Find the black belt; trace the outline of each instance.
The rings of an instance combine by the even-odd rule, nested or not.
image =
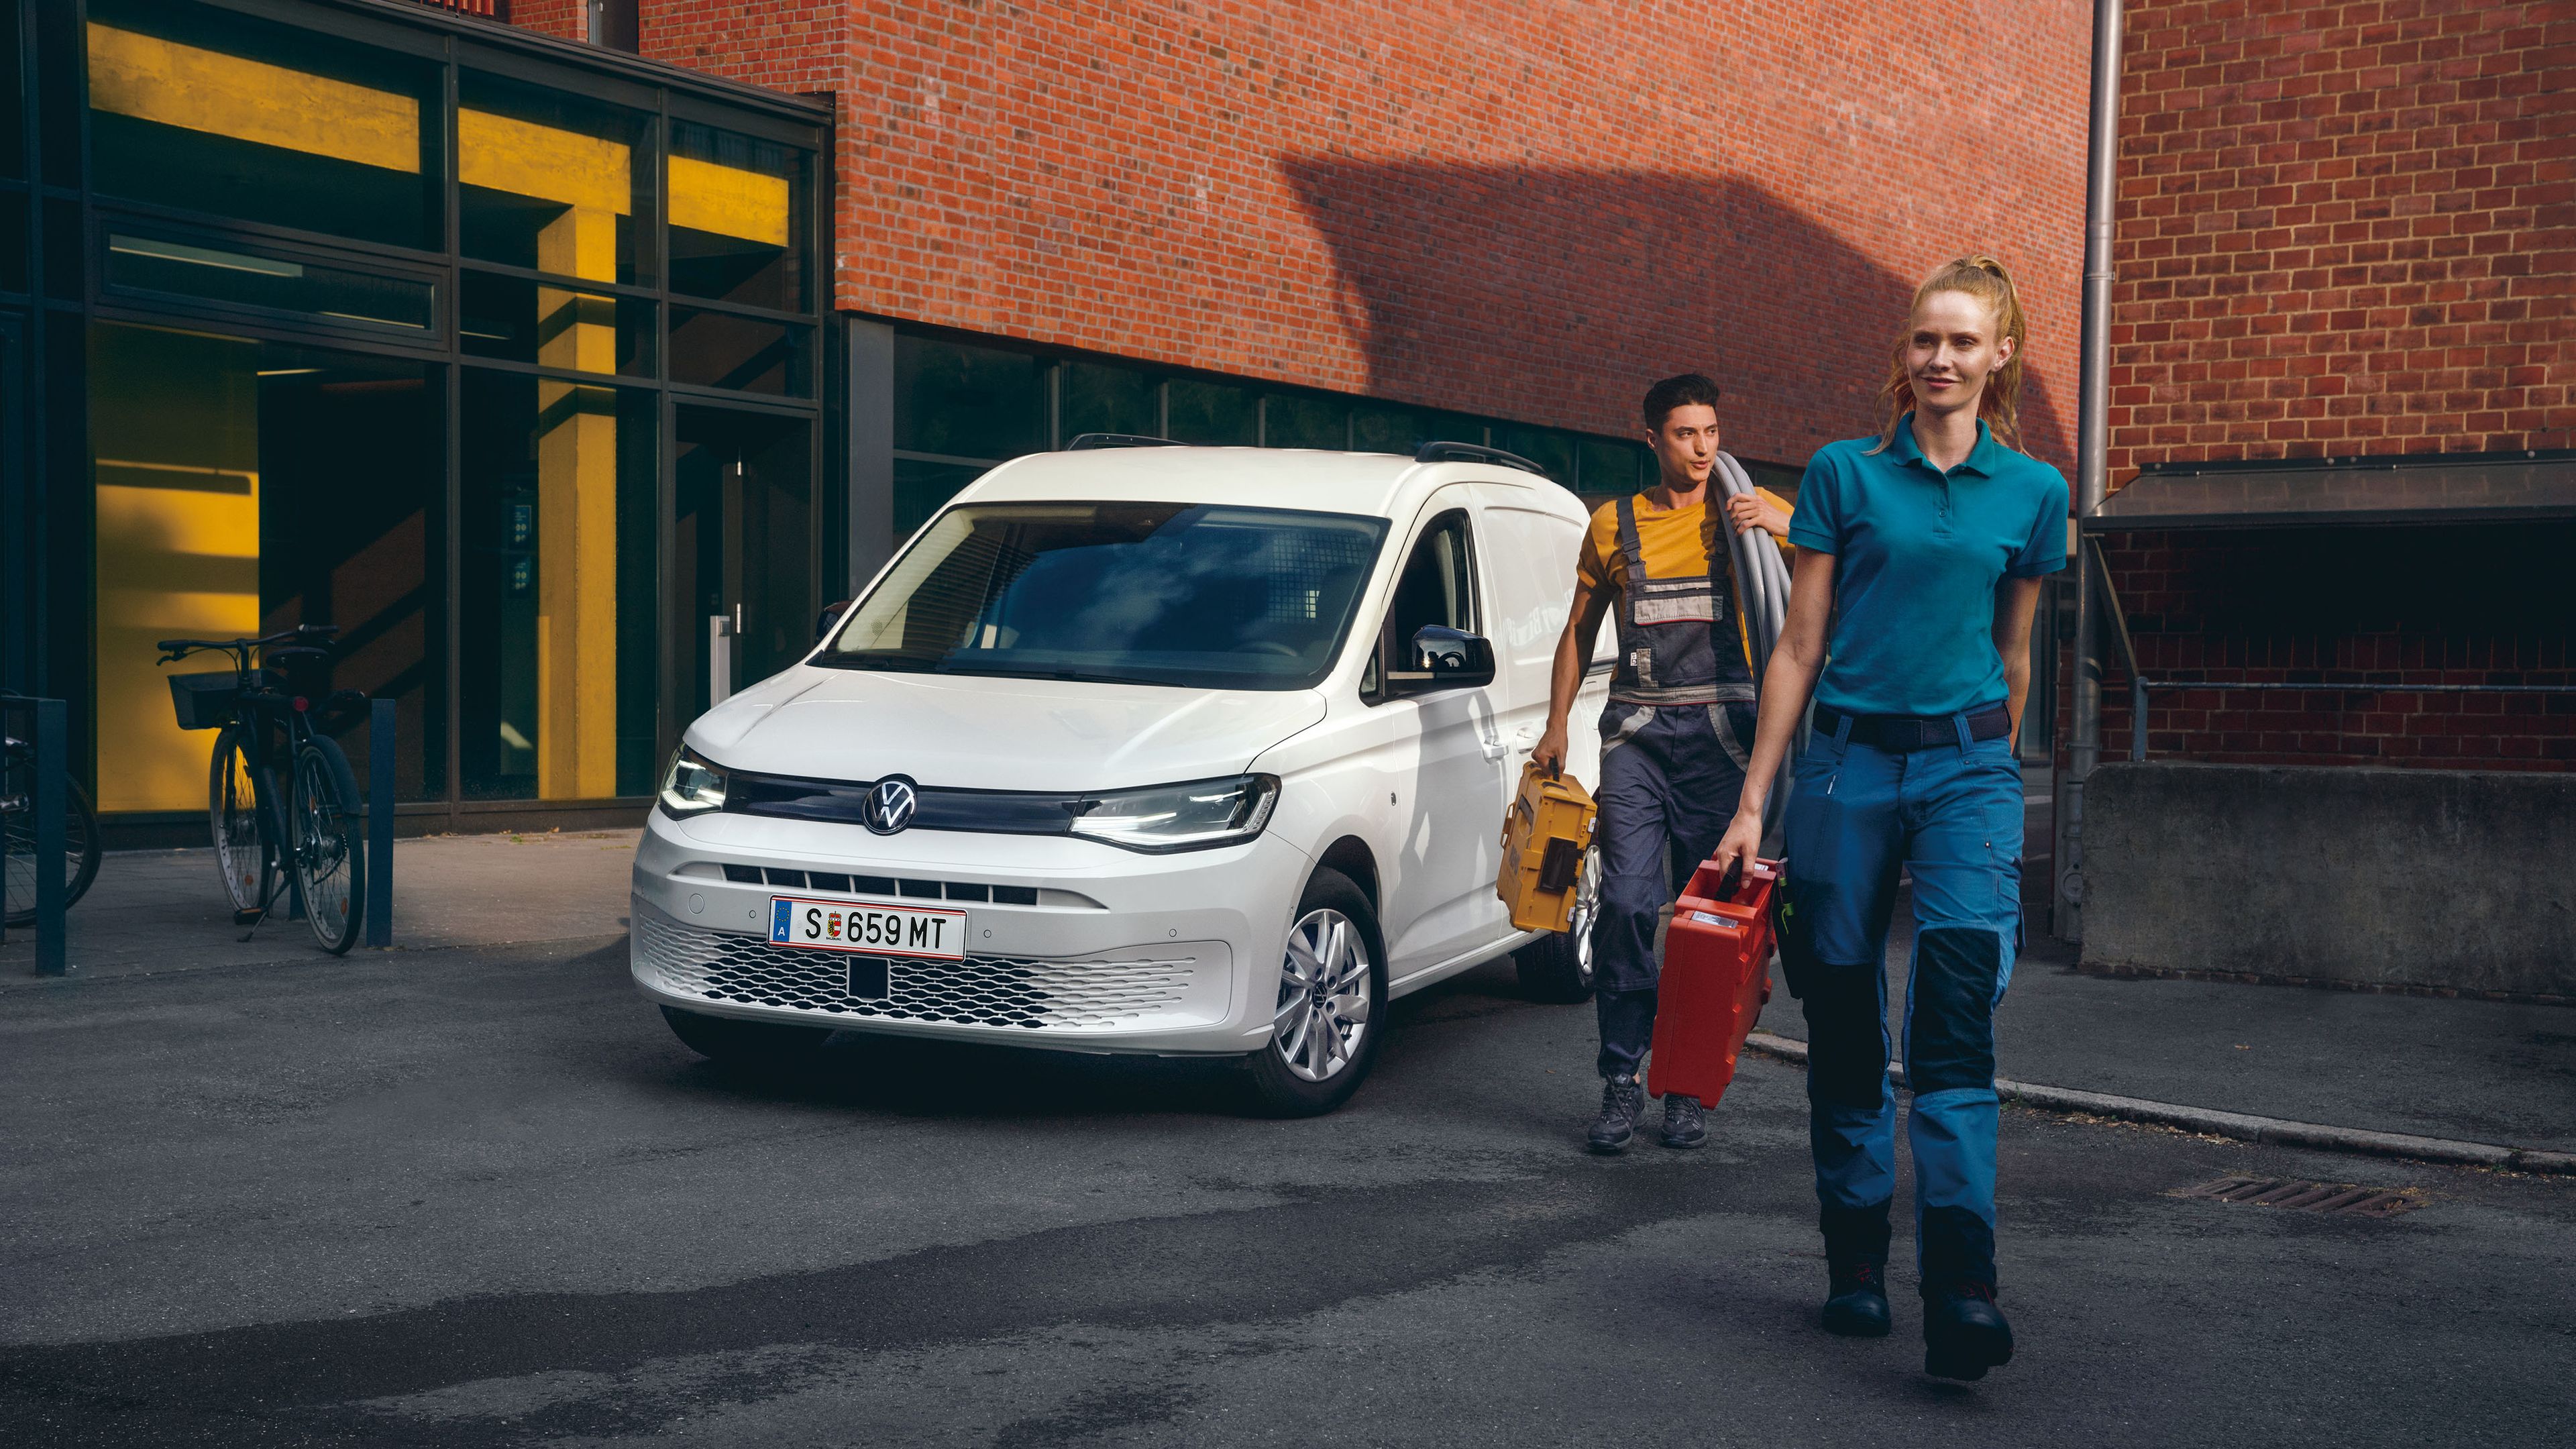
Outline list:
[[[1849,720],[1848,741],[1892,752],[1904,752],[1959,743],[1955,716],[1849,715],[1819,703],[1813,707],[1813,730],[1820,735],[1834,735]],[[1996,740],[2010,734],[2010,719],[2006,706],[1998,704],[1966,714],[1971,741]]]

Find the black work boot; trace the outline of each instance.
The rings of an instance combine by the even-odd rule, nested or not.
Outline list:
[[[1971,1381],[1983,1378],[1990,1368],[2008,1363],[2014,1350],[2011,1328],[1994,1303],[1994,1290],[1991,1284],[1962,1280],[1925,1288],[1925,1373],[1938,1377]]]
[[[1840,1336],[1881,1337],[1890,1332],[1891,1316],[1884,1278],[1890,1239],[1890,1201],[1857,1208],[1821,1207],[1818,1222],[1825,1238],[1829,1271],[1829,1295],[1821,1314],[1822,1327]]]
[[[1660,1144],[1667,1148],[1684,1149],[1701,1147],[1706,1140],[1702,1106],[1696,1096],[1674,1093],[1664,1097],[1664,1113]]]
[[[1643,1087],[1634,1075],[1618,1074],[1605,1079],[1600,1112],[1587,1135],[1587,1148],[1594,1153],[1613,1154],[1621,1152],[1629,1144],[1644,1104]]]

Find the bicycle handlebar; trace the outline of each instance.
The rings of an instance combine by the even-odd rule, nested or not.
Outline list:
[[[161,662],[172,662],[185,657],[187,653],[202,649],[218,649],[239,652],[281,644],[292,640],[308,638],[328,638],[340,631],[337,625],[306,624],[260,637],[246,637],[229,640],[185,639],[165,639],[156,642],[156,648],[164,651]]]

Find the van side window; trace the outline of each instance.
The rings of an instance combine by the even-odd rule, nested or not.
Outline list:
[[[1384,675],[1391,661],[1401,660],[1415,631],[1426,625],[1444,625],[1471,633],[1478,632],[1476,585],[1468,517],[1463,509],[1442,514],[1419,536],[1397,579],[1388,614],[1380,633],[1377,654],[1361,681],[1363,698],[1373,701],[1380,697]]]

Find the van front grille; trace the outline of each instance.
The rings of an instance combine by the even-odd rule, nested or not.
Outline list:
[[[887,995],[884,999],[856,999],[847,995],[849,954],[775,946],[762,939],[688,926],[639,900],[634,903],[633,957],[637,976],[670,995],[809,1012],[820,1018],[909,1020],[1032,1029],[1114,1027],[1169,1009],[1181,1001],[1200,963],[1195,956],[1080,960],[970,956],[960,961],[886,958]]]

